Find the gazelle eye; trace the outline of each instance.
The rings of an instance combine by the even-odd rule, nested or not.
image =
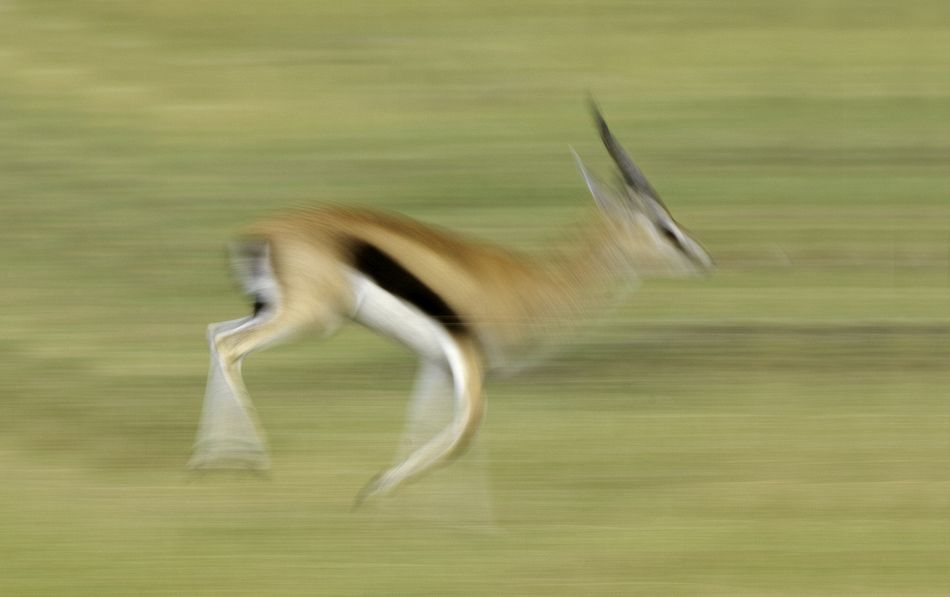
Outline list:
[[[672,229],[664,226],[660,228],[662,235],[674,246],[679,250],[684,253],[686,253],[685,248],[679,238]]]
[[[673,244],[679,246],[680,242],[677,236],[671,229],[664,226],[661,228],[661,232],[666,239]]]

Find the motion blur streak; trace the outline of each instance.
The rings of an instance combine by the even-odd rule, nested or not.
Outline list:
[[[417,2],[0,0],[0,245],[5,256],[0,297],[0,595],[581,594],[690,595],[937,595],[950,593],[950,400],[950,170],[950,9],[944,1],[752,1]],[[225,244],[242,226],[288,207],[331,201],[386,209],[528,251],[579,219],[591,201],[567,148],[572,145],[597,173],[609,166],[582,106],[588,93],[596,94],[614,129],[680,220],[703,241],[719,268],[708,280],[654,280],[569,347],[535,368],[488,385],[489,410],[473,455],[418,482],[378,507],[349,514],[354,489],[393,454],[416,364],[404,350],[352,326],[328,343],[296,342],[254,356],[244,373],[271,447],[273,478],[188,477],[184,472],[207,372],[205,323],[251,314],[227,275]]]

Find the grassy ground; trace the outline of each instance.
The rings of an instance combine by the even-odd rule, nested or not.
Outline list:
[[[937,595],[950,593],[950,367],[950,12],[943,2],[619,2],[183,2],[0,0],[0,248],[5,256],[0,299],[0,595],[289,595],[338,594]],[[596,93],[608,117],[675,211],[719,259],[720,271],[711,280],[652,282],[606,324],[537,370],[492,384],[482,452],[377,509],[348,513],[354,492],[392,456],[414,367],[407,354],[357,329],[324,346],[311,342],[271,350],[248,363],[248,381],[270,435],[275,467],[273,479],[189,479],[183,471],[198,418],[206,370],[203,325],[247,312],[227,277],[222,246],[235,228],[277,208],[322,200],[356,202],[394,209],[502,242],[530,248],[576,217],[588,201],[566,149],[572,144],[595,165],[605,165],[583,106],[587,91]],[[493,494],[493,526],[477,494],[438,504],[439,486],[467,477],[487,476]]]

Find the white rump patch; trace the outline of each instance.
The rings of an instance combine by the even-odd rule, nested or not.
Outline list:
[[[262,303],[271,310],[275,310],[281,296],[279,286],[271,264],[271,252],[269,244],[262,240],[243,240],[233,243],[230,247],[231,268],[245,293]]]

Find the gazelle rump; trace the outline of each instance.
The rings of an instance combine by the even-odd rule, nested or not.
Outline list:
[[[329,336],[348,320],[357,322],[410,348],[421,360],[408,427],[412,428],[428,406],[452,399],[453,417],[446,427],[413,446],[402,460],[375,477],[359,494],[357,501],[387,493],[460,455],[476,434],[484,414],[482,386],[486,374],[524,356],[552,330],[602,302],[612,288],[641,276],[699,274],[713,266],[704,249],[678,225],[644,176],[617,142],[595,106],[594,115],[602,140],[621,173],[622,189],[610,188],[594,178],[576,155],[577,164],[599,209],[574,244],[531,255],[480,242],[395,214],[363,208],[328,206],[292,212],[248,229],[232,246],[232,265],[246,292],[254,299],[254,313],[250,317],[209,325],[208,336],[211,362],[201,422],[191,468],[268,468],[263,434],[242,379],[241,366],[246,355],[304,332]]]

